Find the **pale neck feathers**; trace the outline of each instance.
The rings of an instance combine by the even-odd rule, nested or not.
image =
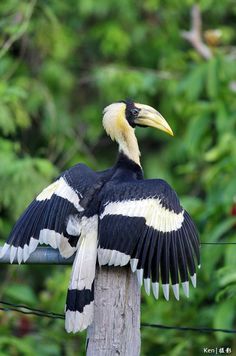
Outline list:
[[[119,144],[119,151],[124,153],[128,158],[132,160],[140,166],[140,153],[137,140],[134,132],[134,128],[131,127],[125,117],[125,113],[126,105],[123,103],[115,103],[108,106],[104,109],[103,124],[104,128],[109,136]]]

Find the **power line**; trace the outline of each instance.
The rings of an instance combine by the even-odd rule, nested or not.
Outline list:
[[[8,307],[0,307],[0,311],[1,310],[5,312],[14,311],[20,313],[29,315],[33,315],[41,317],[46,317],[56,319],[65,319],[65,315],[52,312],[48,312],[43,310],[32,308],[29,307],[24,305],[11,303],[0,300],[0,304],[6,305]],[[148,327],[168,330],[189,331],[204,333],[216,332],[220,332],[232,334],[236,334],[236,330],[234,329],[209,328],[207,327],[187,327],[169,326],[160,324],[142,323],[141,322],[141,327]]]
[[[30,314],[45,317],[49,317],[53,318],[64,319],[65,318],[63,314],[53,313],[55,312],[49,312],[42,310],[34,308],[31,308],[25,305],[19,304],[15,304],[8,302],[7,302],[0,300],[0,303],[8,307],[0,308],[0,310],[9,311],[14,311],[19,312],[25,314]]]
[[[203,332],[219,332],[236,334],[236,329],[226,329],[216,328],[198,327],[183,327],[173,326],[169,326],[158,324],[156,324],[142,323],[141,326],[148,327],[163,329],[172,330],[188,331]]]
[[[56,319],[65,319],[63,318],[58,316],[54,316],[49,314],[43,313],[32,312],[28,312],[21,310],[20,310],[16,308],[4,308],[0,307],[0,310],[5,312],[14,311],[24,314],[29,315],[33,315],[38,316],[51,318]]]
[[[236,245],[236,242],[201,242],[200,245]]]

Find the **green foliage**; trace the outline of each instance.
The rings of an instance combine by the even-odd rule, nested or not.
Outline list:
[[[189,211],[198,225],[202,241],[236,241],[235,218],[230,215],[236,196],[236,147],[235,143],[236,113],[235,91],[236,67],[234,62],[236,38],[234,28],[236,13],[236,5],[230,0],[220,2],[200,0],[203,19],[203,30],[214,29],[221,31],[222,35],[218,44],[211,47],[213,57],[206,62],[181,36],[181,32],[189,27],[192,0],[176,1],[150,0],[142,2],[131,0],[111,1],[105,0],[69,1],[25,1],[9,0],[0,3],[0,212],[0,240],[4,241],[18,216],[37,193],[63,170],[78,162],[83,162],[96,169],[102,169],[113,164],[117,150],[104,135],[101,123],[102,108],[111,102],[129,97],[156,107],[169,122],[175,133],[175,137],[171,138],[150,129],[137,130],[142,154],[142,162],[146,177],[160,177],[166,179],[178,192],[184,205]],[[146,322],[180,326],[199,326],[235,328],[236,259],[235,245],[209,246],[205,244],[202,248],[202,267],[198,279],[198,288],[191,291],[190,301],[183,296],[181,302],[157,300],[143,295],[142,320]],[[17,314],[0,312],[0,355],[67,355],[84,354],[85,335],[65,335],[63,321],[29,317],[27,321]],[[48,267],[21,266],[17,267],[8,266],[1,269],[0,295],[9,301],[20,302],[62,313],[69,276],[69,269]],[[142,355],[200,355],[204,347],[233,346],[233,336],[226,334],[198,334],[155,330],[142,328]],[[27,322],[30,329],[22,336],[22,325]]]

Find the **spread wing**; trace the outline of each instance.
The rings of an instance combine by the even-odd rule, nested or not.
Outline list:
[[[36,248],[39,244],[48,244],[54,248],[58,248],[63,257],[69,257],[74,253],[77,248],[80,234],[80,228],[78,214],[85,209],[79,204],[85,192],[89,187],[93,185],[97,178],[95,173],[83,164],[78,164],[61,174],[54,182],[42,191],[28,207],[16,223],[7,241],[1,251],[1,258],[10,247],[10,257],[11,263],[16,256],[18,263],[27,260],[29,256]]]
[[[189,215],[181,206],[174,190],[164,180],[139,180],[141,181],[127,182],[108,186],[103,200],[101,204],[99,228],[99,236],[98,259],[100,265],[109,265],[122,266],[130,263],[132,271],[136,271],[140,286],[144,280],[145,291],[149,294],[151,281],[154,296],[158,299],[160,282],[161,280],[164,295],[167,300],[169,299],[169,284],[172,284],[173,291],[176,299],[179,299],[179,285],[181,281],[185,295],[189,296],[189,279],[191,279],[194,286],[196,286],[196,265],[200,263],[199,244],[198,234],[193,222]]]

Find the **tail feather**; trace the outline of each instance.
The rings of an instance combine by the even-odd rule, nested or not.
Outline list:
[[[66,317],[65,327],[68,332],[75,332],[84,330],[92,323],[94,312],[94,282],[96,266],[97,252],[97,216],[89,218],[83,217],[81,223],[82,229],[79,248],[77,251],[73,265],[70,283],[67,295],[66,308],[66,312],[65,319]]]
[[[94,309],[94,289],[92,285],[92,289],[88,291],[88,290],[79,291],[80,293],[75,303],[73,303],[71,295],[75,290],[68,290],[66,306],[66,315],[65,328],[67,332],[71,332],[76,333],[76,332],[85,330],[93,321]],[[90,301],[86,300],[82,295],[87,292],[90,292]]]

